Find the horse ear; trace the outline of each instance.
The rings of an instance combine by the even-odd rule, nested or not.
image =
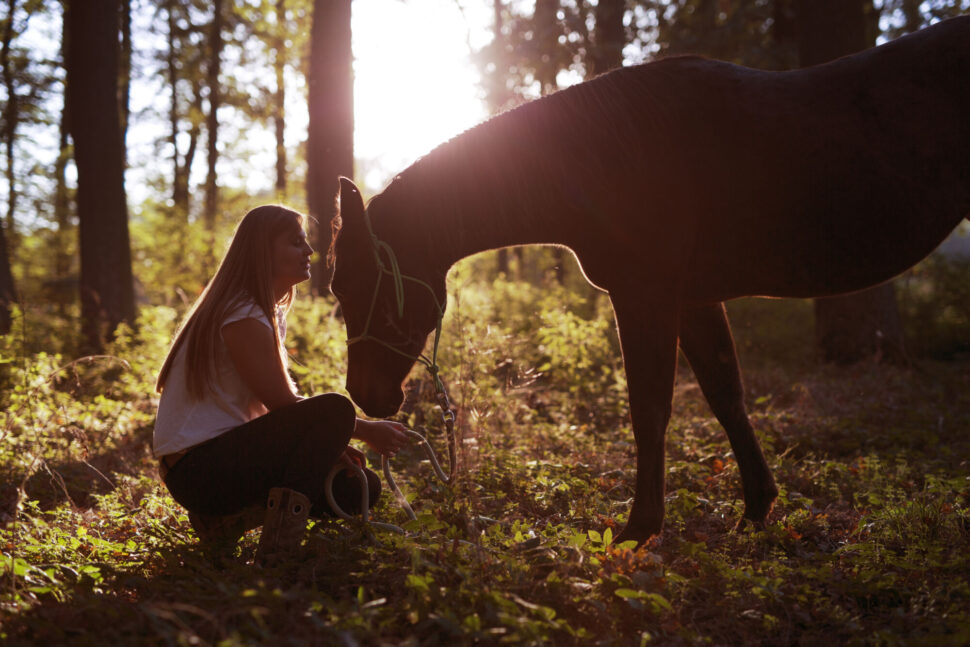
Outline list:
[[[339,211],[343,227],[353,229],[364,226],[364,215],[365,209],[361,193],[353,182],[349,179],[345,177],[339,177],[339,184],[340,188],[339,195]]]

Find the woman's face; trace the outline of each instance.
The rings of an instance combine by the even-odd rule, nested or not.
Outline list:
[[[298,218],[294,216],[291,225],[287,226],[272,242],[272,272],[274,287],[279,299],[293,286],[310,278],[311,263],[310,258],[313,251],[307,241],[305,232],[302,227]]]

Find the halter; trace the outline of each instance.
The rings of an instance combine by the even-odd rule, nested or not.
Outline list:
[[[364,219],[373,244],[372,248],[378,268],[378,272],[372,297],[364,327],[360,335],[346,339],[348,347],[361,341],[370,341],[409,359],[422,364],[431,376],[435,391],[435,399],[441,411],[441,418],[447,432],[449,448],[450,476],[447,482],[454,478],[457,470],[456,445],[454,426],[456,418],[443,383],[439,375],[440,368],[437,363],[437,357],[444,313],[444,309],[434,290],[427,282],[415,277],[402,274],[395,254],[391,246],[377,237],[373,230],[369,215],[365,210]],[[376,306],[382,280],[385,275],[390,276],[393,281],[397,306],[398,319],[403,318],[404,308],[404,280],[410,281],[426,288],[430,293],[438,311],[432,354],[430,359],[423,354],[413,355],[402,350],[381,338],[370,334],[369,330]],[[384,467],[389,483],[393,483],[384,457]],[[387,257],[389,269],[381,257],[382,250]],[[426,449],[432,450],[429,444]]]
[[[369,215],[365,210],[364,217],[372,243],[372,249],[378,268],[378,273],[367,317],[361,334],[347,339],[347,346],[364,341],[371,341],[424,366],[433,380],[436,394],[444,394],[444,386],[439,376],[440,367],[436,363],[444,313],[444,309],[432,287],[426,282],[418,278],[401,273],[395,253],[389,244],[379,239],[373,231]],[[413,355],[406,352],[369,332],[376,306],[382,280],[385,275],[389,276],[393,282],[397,307],[398,320],[404,317],[404,281],[410,281],[426,288],[431,295],[438,312],[432,353],[430,358],[423,354]],[[386,265],[381,256],[382,250],[388,259]]]

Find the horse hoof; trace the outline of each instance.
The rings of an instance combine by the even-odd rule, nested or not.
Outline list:
[[[767,525],[766,519],[758,520],[751,519],[746,517],[741,517],[734,528],[734,532],[744,532],[749,526],[756,531],[762,531],[766,529]]]
[[[745,526],[749,523],[753,525],[756,530],[763,530],[766,526],[768,517],[773,509],[777,495],[777,490],[773,488],[768,492],[755,505],[746,500],[745,509],[744,514],[736,526],[736,530],[743,530]]]
[[[630,541],[635,541],[638,548],[651,539],[659,535],[659,532],[653,532],[643,529],[634,528],[628,525],[616,537],[613,542],[615,545]]]

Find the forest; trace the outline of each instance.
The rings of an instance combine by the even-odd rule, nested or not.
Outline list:
[[[283,203],[308,215],[314,268],[290,312],[286,341],[292,377],[301,393],[345,392],[347,334],[326,265],[339,175],[355,179],[370,198],[398,171],[355,154],[355,16],[372,0],[6,0],[0,10],[2,209],[0,233],[0,641],[4,644],[232,645],[539,644],[588,645],[962,645],[970,643],[970,253],[965,222],[938,250],[892,282],[859,293],[823,299],[740,299],[727,304],[745,380],[745,403],[781,493],[764,528],[742,523],[741,481],[733,453],[686,360],[679,363],[666,446],[666,518],[663,533],[642,545],[613,541],[626,520],[635,485],[636,454],[623,363],[609,296],[589,286],[571,255],[554,247],[497,249],[461,261],[450,271],[438,359],[456,416],[457,480],[438,481],[421,446],[408,448],[391,461],[391,471],[417,515],[410,521],[387,491],[371,511],[371,519],[399,525],[401,533],[330,518],[311,523],[302,557],[265,569],[252,564],[260,530],[249,531],[232,557],[212,559],[162,482],[151,447],[158,396],[154,382],[182,317],[210,279],[239,218],[256,204]],[[494,115],[616,68],[682,54],[696,54],[761,69],[790,71],[858,52],[970,11],[970,0],[441,0],[469,19],[486,15],[485,38],[467,38],[484,114]],[[418,367],[411,374],[398,420],[425,435],[444,461],[449,440],[429,377]],[[405,12],[428,1],[393,0]],[[413,39],[433,39],[435,23]]]

